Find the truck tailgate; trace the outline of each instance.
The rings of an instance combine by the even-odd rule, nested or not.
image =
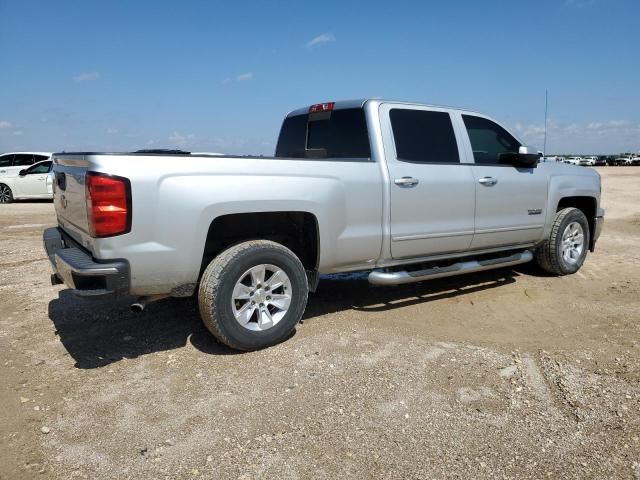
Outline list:
[[[87,248],[91,249],[92,240],[88,232],[89,230],[86,203],[85,179],[89,164],[83,155],[73,155],[55,154],[54,159],[54,204],[59,226],[76,241]]]

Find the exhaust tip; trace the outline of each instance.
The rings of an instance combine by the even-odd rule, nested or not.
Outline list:
[[[141,303],[133,303],[132,305],[131,303],[130,310],[134,313],[140,313],[144,311],[145,305]]]

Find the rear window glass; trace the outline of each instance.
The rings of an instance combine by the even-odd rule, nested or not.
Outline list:
[[[276,149],[276,156],[286,158],[370,158],[370,148],[364,110],[360,108],[340,109],[328,112],[298,115],[286,118],[282,126]]]

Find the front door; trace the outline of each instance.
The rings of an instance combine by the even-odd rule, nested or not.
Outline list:
[[[26,196],[44,196],[48,194],[47,180],[49,176],[49,172],[51,168],[52,162],[48,161],[39,163],[25,170],[26,175],[18,176],[15,183],[18,194]]]
[[[517,153],[521,144],[501,126],[489,119],[477,115],[462,114],[462,121],[468,134],[468,147],[471,151],[475,162],[472,169],[476,192],[475,234],[471,245],[471,249],[481,249],[531,243],[538,241],[543,235],[546,211],[548,180],[546,168],[524,168],[502,163],[501,155],[505,153]]]
[[[461,163],[460,144],[455,134],[451,114],[447,109],[403,105],[383,104],[380,111],[385,143],[385,153],[389,175],[391,254],[394,259],[413,258],[468,250],[472,240],[474,228],[475,192],[471,164]]]

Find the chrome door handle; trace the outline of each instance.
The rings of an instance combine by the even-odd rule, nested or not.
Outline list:
[[[483,177],[478,180],[478,182],[481,184],[487,186],[494,186],[496,183],[497,185],[498,180],[492,177]]]
[[[415,178],[407,176],[404,177],[395,179],[394,182],[397,185],[404,188],[408,188],[416,186],[419,182],[419,180]]]

